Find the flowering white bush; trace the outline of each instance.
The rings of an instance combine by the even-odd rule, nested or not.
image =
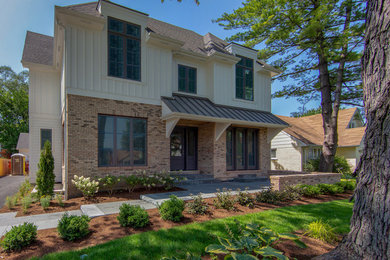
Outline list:
[[[82,192],[84,197],[87,199],[91,198],[98,192],[99,186],[99,182],[94,180],[91,180],[90,177],[87,177],[74,175],[74,180],[73,178],[72,182],[76,187],[78,189]]]

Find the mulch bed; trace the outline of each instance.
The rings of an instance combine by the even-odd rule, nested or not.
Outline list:
[[[26,214],[24,213],[21,205],[16,206],[10,210],[5,205],[0,209],[0,213],[17,212],[17,217],[30,215],[45,214],[50,213],[67,211],[74,210],[79,210],[81,205],[111,202],[131,200],[136,200],[140,199],[140,196],[146,194],[161,193],[175,191],[181,191],[185,190],[177,187],[172,188],[174,189],[166,190],[161,187],[156,187],[149,191],[142,189],[136,190],[130,193],[128,191],[124,190],[117,191],[110,197],[107,192],[98,192],[94,199],[88,200],[82,197],[74,198],[64,201],[64,207],[59,206],[58,202],[55,199],[51,201],[49,208],[45,210],[42,208],[39,202],[32,203],[30,208],[27,210]]]
[[[194,222],[202,222],[214,219],[223,218],[231,216],[248,214],[285,206],[315,204],[335,200],[347,199],[351,197],[350,193],[335,195],[322,195],[318,198],[303,198],[300,200],[281,204],[277,206],[263,203],[256,203],[255,208],[251,209],[238,205],[236,211],[229,211],[221,209],[215,209],[213,206],[213,199],[204,199],[211,207],[210,214],[201,216],[188,214],[184,211],[184,221],[177,223],[162,220],[157,209],[148,210],[151,223],[147,228],[139,229],[126,228],[120,227],[118,220],[116,218],[118,214],[109,215],[95,218],[91,220],[90,225],[91,234],[79,241],[73,242],[64,241],[59,237],[56,229],[39,230],[38,235],[37,242],[19,252],[10,253],[0,252],[0,259],[27,259],[36,256],[42,256],[49,253],[60,251],[75,250],[84,248],[107,242],[111,240],[142,232],[162,229],[187,224]],[[283,250],[287,256],[299,259],[310,259],[315,256],[323,254],[332,250],[335,246],[305,236],[301,239],[309,246],[305,249],[300,248],[289,241],[284,241],[278,245],[278,249]]]

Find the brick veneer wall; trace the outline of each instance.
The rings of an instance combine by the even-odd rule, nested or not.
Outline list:
[[[144,169],[148,171],[170,170],[170,155],[169,138],[165,138],[165,123],[161,119],[161,106],[96,98],[73,95],[67,95],[67,118],[68,170],[67,188],[69,198],[80,195],[71,182],[74,175],[79,175],[95,177],[100,177],[109,174],[120,176],[132,174],[138,169]],[[147,120],[147,166],[125,167],[98,167],[98,114],[102,114],[146,118]]]
[[[304,174],[300,174],[280,175],[274,175],[270,176],[270,180],[272,189],[277,190],[284,190],[288,186],[293,186],[299,184],[306,184],[313,185],[321,183],[332,184],[339,182],[341,178],[341,174],[337,173],[308,173]]]

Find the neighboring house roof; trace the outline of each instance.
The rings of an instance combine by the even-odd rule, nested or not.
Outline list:
[[[297,118],[282,116],[277,116],[281,119],[288,123],[290,127],[283,130],[283,131],[304,143],[308,145],[317,145],[322,146],[323,142],[323,123],[321,113],[316,115],[308,116]],[[359,146],[364,135],[365,127],[348,128],[349,123],[357,111],[357,108],[352,108],[348,109],[344,109],[339,111],[338,118],[338,147],[353,146]]]
[[[29,31],[27,31],[23,53],[22,58],[22,62],[27,62],[45,65],[49,65],[49,66],[53,65],[53,55],[54,37],[49,36]]]
[[[215,104],[208,99],[208,98],[184,95],[182,94],[173,94],[173,97],[162,97],[162,100],[168,107],[172,112],[211,117],[230,119],[245,121],[256,122],[260,123],[281,125],[285,126],[288,124],[271,113],[266,111],[255,110],[228,106]]]
[[[29,149],[29,133],[20,133],[18,141],[16,148],[17,150],[24,149]]]

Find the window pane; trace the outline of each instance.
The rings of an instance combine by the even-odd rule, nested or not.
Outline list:
[[[123,22],[113,19],[109,19],[109,20],[108,24],[109,22],[108,29],[111,31],[118,32],[122,33],[123,32],[123,28],[124,26]]]
[[[116,124],[116,129],[117,133],[116,137],[117,147],[116,145],[117,159],[117,165],[120,166],[127,166],[131,165],[130,141],[130,124],[131,120],[130,118],[118,117],[117,120]]]
[[[245,99],[248,100],[253,100],[253,72],[250,70],[246,69],[245,72]]]
[[[127,24],[126,30],[126,34],[139,38],[140,38],[140,27],[135,25]]]
[[[136,40],[131,39],[127,39],[127,57],[126,55],[127,63],[127,78],[135,80],[140,80],[140,42]]]
[[[133,119],[133,151],[134,165],[145,165],[146,163],[146,120],[142,119]]]
[[[44,147],[44,145],[46,141],[49,141],[52,145],[52,130],[50,129],[41,129],[41,151]]]
[[[122,77],[123,75],[123,54],[124,50],[123,45],[123,39],[122,37],[117,35],[109,34],[109,75],[114,76]]]
[[[188,87],[188,92],[190,93],[194,93],[195,95],[196,91],[196,85],[195,81],[191,80],[188,81],[189,86]]]
[[[103,132],[112,133],[113,135],[114,131],[114,118],[113,116],[109,116],[99,115],[98,118],[98,127],[99,133],[105,133]]]
[[[226,151],[227,149],[226,156],[226,161],[227,167],[228,169],[232,169],[233,165],[233,145],[232,130],[227,130],[226,135]]]
[[[242,57],[241,56],[241,60],[236,65],[236,98],[239,98],[249,100],[253,100],[253,60],[248,58]]]
[[[179,91],[184,91],[182,92],[186,91],[186,80],[183,78],[184,79],[180,78],[179,79]]]
[[[236,98],[242,98],[240,99],[244,98],[243,86],[243,82],[242,78],[236,78]]]
[[[255,152],[254,139],[254,131],[252,130],[248,130],[247,133],[247,146],[248,162],[248,166],[252,167],[256,166]]]
[[[237,129],[236,132],[236,155],[236,165],[237,169],[244,169],[245,167],[245,159],[244,140],[244,133],[243,129]]]
[[[114,166],[114,134],[112,133],[99,133],[98,136],[98,165],[101,166]]]

